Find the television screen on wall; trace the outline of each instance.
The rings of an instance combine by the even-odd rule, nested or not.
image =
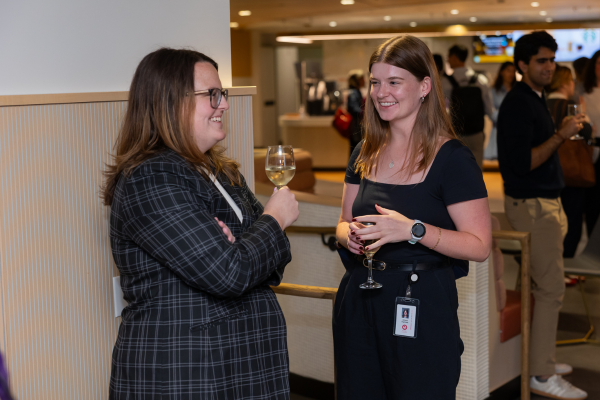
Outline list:
[[[582,57],[586,57],[590,58],[596,51],[600,50],[600,29],[563,29],[546,31],[554,37],[558,45],[558,49],[556,53],[556,62],[570,62]],[[506,61],[513,61],[514,45],[519,38],[529,32],[521,31],[515,31],[505,35],[493,35],[489,36],[483,35],[473,37],[474,63],[500,63]]]
[[[475,36],[473,39],[473,45],[474,63],[500,63],[513,60],[514,43],[513,42],[513,35],[509,33],[505,35],[485,35]]]

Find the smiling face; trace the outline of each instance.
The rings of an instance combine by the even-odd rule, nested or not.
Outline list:
[[[533,89],[541,92],[543,88],[551,83],[552,77],[556,68],[555,57],[555,52],[545,47],[540,47],[538,54],[532,56],[528,64],[526,64],[522,61],[519,61],[519,66],[523,73],[523,80]]]
[[[421,104],[420,98],[428,94],[431,87],[431,81],[429,77],[425,77],[420,83],[416,77],[406,70],[386,63],[374,63],[371,68],[370,96],[381,119],[390,122],[395,122],[410,119],[414,120]]]
[[[210,104],[210,97],[208,93],[204,93],[195,95],[195,110],[193,118],[193,136],[198,147],[202,152],[206,152],[226,136],[223,126],[222,118],[225,111],[229,109],[228,101],[223,97],[217,109],[213,109]],[[195,63],[194,76],[194,91],[216,88],[220,90],[222,87],[217,70],[209,63],[203,62]]]

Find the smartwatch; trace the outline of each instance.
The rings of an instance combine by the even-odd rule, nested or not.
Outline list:
[[[412,226],[411,230],[412,240],[407,241],[411,244],[414,244],[421,240],[425,235],[426,231],[425,225],[420,221],[419,220],[415,220]]]

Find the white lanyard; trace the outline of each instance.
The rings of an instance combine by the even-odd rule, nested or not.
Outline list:
[[[208,172],[210,178],[218,189],[223,195],[238,217],[241,223],[243,223],[243,215],[241,210],[229,194],[225,190],[220,183],[215,177],[212,173]]]

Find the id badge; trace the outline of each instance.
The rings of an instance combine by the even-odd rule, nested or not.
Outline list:
[[[419,300],[414,298],[406,297],[397,297],[395,303],[395,316],[394,331],[393,335],[402,337],[413,338],[417,338],[417,326],[419,310]]]

